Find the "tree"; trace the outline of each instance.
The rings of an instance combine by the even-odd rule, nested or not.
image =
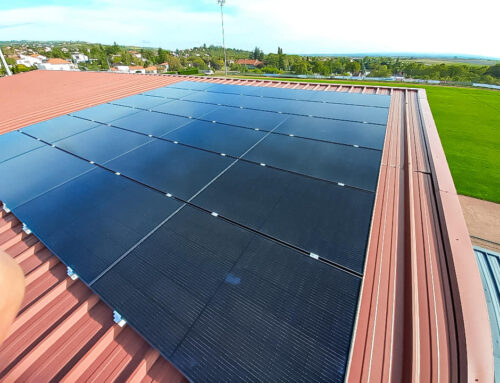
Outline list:
[[[308,72],[308,66],[307,62],[303,61],[301,61],[296,63],[292,66],[292,70],[297,74],[307,74]]]
[[[485,73],[487,75],[489,75],[493,77],[500,78],[500,63],[497,63],[489,68]]]
[[[391,72],[386,65],[380,65],[372,71],[370,72],[370,76],[375,77],[389,77],[391,74]]]
[[[195,56],[196,57],[190,57],[189,60],[195,68],[202,69],[206,69],[207,67],[206,62],[205,64],[204,60],[199,57]]]
[[[120,46],[115,42],[114,41],[113,45],[109,46],[106,47],[106,53],[109,55],[115,55],[119,53],[120,51]]]
[[[177,57],[173,56],[169,56],[165,58],[169,64],[169,70],[174,71],[178,71],[182,69],[181,60]]]
[[[352,62],[348,62],[345,66],[345,70],[348,72],[349,72],[354,75],[360,72],[361,66],[359,62],[353,60]]]
[[[262,50],[261,50],[257,47],[255,47],[255,48],[251,55],[250,56],[251,59],[260,60],[261,62],[264,58],[264,54]]]
[[[157,61],[158,64],[162,64],[162,63],[166,62],[167,58],[167,52],[160,47],[158,50],[158,54]]]

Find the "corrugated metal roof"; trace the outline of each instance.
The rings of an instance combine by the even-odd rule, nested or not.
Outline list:
[[[492,336],[493,350],[495,361],[495,381],[500,382],[500,253],[499,253],[479,247],[474,247],[474,251],[476,256],[483,284],[490,320]]]
[[[353,382],[363,381],[412,380],[420,381],[443,380],[491,381],[493,372],[492,349],[486,304],[480,297],[482,293],[481,280],[474,261],[471,256],[472,248],[451,176],[424,91],[413,89],[292,82],[269,80],[247,80],[177,76],[104,73],[34,71],[0,80],[0,102],[5,110],[0,117],[0,133],[15,129],[77,110],[186,79],[211,82],[330,91],[391,94],[392,98],[379,178],[359,309],[347,379]],[[97,325],[89,325],[93,330],[75,344],[76,353],[71,361],[80,366],[106,366],[100,362],[104,346],[85,348],[86,341],[105,342],[117,338],[112,330],[100,331]],[[30,353],[49,338],[51,331],[37,333],[23,332],[21,338],[27,342],[12,352],[12,359],[21,363],[25,355],[31,355],[33,365],[42,368],[49,353]],[[59,286],[60,291],[72,291],[76,286],[90,294],[81,283],[71,285],[58,269],[53,256],[45,253],[46,259],[36,270],[45,276],[37,285]],[[153,350],[129,347],[130,355],[141,354],[140,370],[149,374],[160,372],[169,364]],[[81,317],[54,312],[36,323],[50,330],[55,323],[73,327]],[[79,315],[107,322],[111,316],[99,301],[84,304]],[[26,247],[19,224],[7,223],[4,245]],[[6,367],[0,366],[1,375],[10,374],[11,364]],[[122,337],[128,339],[130,331],[121,330]],[[50,302],[41,298],[40,309]],[[84,367],[72,367],[83,373]],[[31,236],[32,246],[38,241]],[[36,375],[37,367],[29,370]],[[119,376],[126,377],[131,369]],[[0,347],[0,361],[4,353]],[[65,371],[71,368],[61,367]]]

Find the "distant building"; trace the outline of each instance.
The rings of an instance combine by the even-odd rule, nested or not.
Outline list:
[[[164,62],[164,63],[159,64],[160,70],[167,71],[169,70],[169,64],[168,62]]]
[[[129,53],[137,58],[142,58],[142,54],[134,50],[130,50],[132,51],[129,51]]]
[[[84,62],[88,62],[89,60],[88,56],[78,52],[74,52],[76,53],[71,54],[72,60],[76,63]]]
[[[61,50],[62,52],[67,53],[69,50],[67,48],[63,47]]]
[[[52,58],[42,63],[37,65],[38,69],[45,70],[61,70],[63,71],[78,70],[75,64],[72,63],[66,60],[58,58]]]
[[[247,68],[252,69],[263,66],[263,64],[261,61],[254,59],[240,59],[236,61],[238,65],[246,66]]]
[[[47,58],[44,56],[37,54],[28,55],[24,55],[20,54],[18,59],[16,59],[16,64],[26,65],[24,66],[30,67],[43,63]]]
[[[145,68],[145,73],[154,73],[154,74],[158,73],[158,68],[155,66],[150,66]]]
[[[52,48],[48,46],[47,45],[44,49],[45,52],[49,52],[52,51]]]
[[[114,66],[111,70],[117,71],[120,72],[128,73],[130,71],[130,67],[126,65],[114,65]]]
[[[132,73],[138,73],[145,74],[145,68],[141,66],[130,66],[129,68],[129,72]]]

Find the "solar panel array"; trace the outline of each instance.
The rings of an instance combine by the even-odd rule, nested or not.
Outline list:
[[[390,96],[326,92],[194,82],[182,82],[59,117],[0,136],[0,198],[55,254],[189,378],[195,381],[264,380],[343,381],[346,369],[361,282],[390,100]]]

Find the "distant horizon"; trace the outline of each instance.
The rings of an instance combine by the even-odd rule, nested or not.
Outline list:
[[[441,53],[419,52],[400,52],[368,51],[366,52],[354,52],[332,53],[308,53],[286,52],[283,53],[291,55],[325,57],[357,57],[372,56],[403,57],[426,58],[446,58],[469,59],[478,59],[496,61],[500,61],[500,57],[489,56],[459,53]],[[93,44],[112,45],[114,43],[105,43],[96,41],[74,40],[47,40],[24,39],[20,40],[0,40],[0,45],[5,45],[9,43],[19,43],[23,42],[40,43],[80,43]],[[171,51],[180,50],[184,50],[201,47],[204,44],[198,46],[194,45],[187,48],[169,48],[158,46],[151,46],[132,44],[121,44],[120,42],[116,42],[118,45],[126,47],[135,47],[151,49],[156,49],[160,48]],[[241,48],[237,47],[227,47],[227,49],[252,51],[252,49]],[[265,54],[274,53],[274,51],[264,51]],[[223,45],[209,44],[217,47],[221,47]]]
[[[386,0],[382,3],[360,0],[355,7],[333,3],[327,0],[310,0],[307,4],[291,3],[287,0],[254,0],[250,2],[241,0],[227,0],[224,9],[225,46],[235,46],[251,51],[256,45],[265,52],[275,52],[278,46],[286,52],[299,52],[303,55],[332,55],[381,54],[423,52],[418,55],[437,54],[443,56],[464,56],[500,58],[500,45],[493,42],[498,33],[496,24],[473,16],[469,8],[457,6],[452,0],[422,0],[418,5],[391,0]],[[171,48],[222,44],[220,8],[215,0],[99,0],[18,0],[14,2],[0,2],[0,27],[2,38],[8,40],[26,40],[35,37],[39,40],[60,40],[101,41],[107,45],[115,41],[135,46]],[[500,14],[500,3],[496,0],[477,0],[473,6],[477,9],[487,9],[490,15]]]

